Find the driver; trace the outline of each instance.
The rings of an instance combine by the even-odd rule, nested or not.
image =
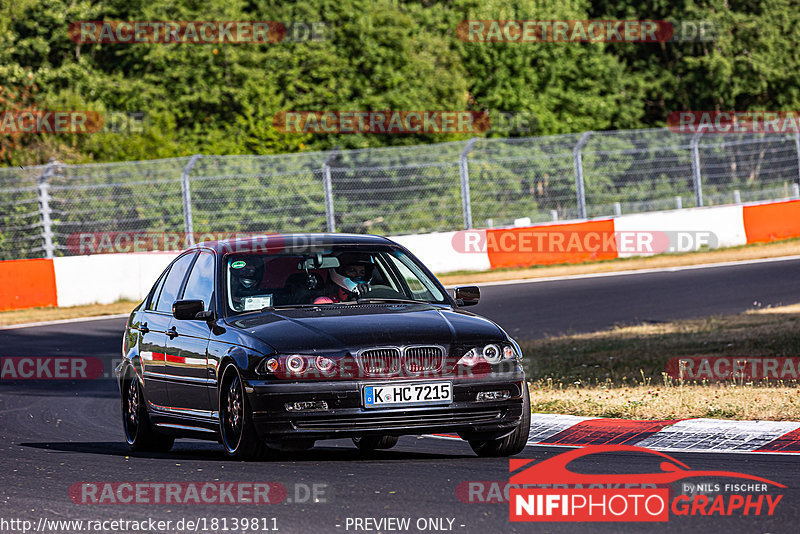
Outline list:
[[[343,258],[339,267],[329,268],[329,279],[334,283],[333,294],[315,299],[315,304],[332,303],[353,300],[363,296],[371,290],[370,287],[374,266],[370,260],[365,258]]]

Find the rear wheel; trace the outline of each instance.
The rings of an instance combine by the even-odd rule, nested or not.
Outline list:
[[[363,437],[353,437],[352,439],[355,445],[363,452],[369,452],[380,449],[389,449],[393,447],[398,443],[398,436],[365,436]]]
[[[527,442],[530,428],[531,412],[529,393],[527,383],[523,382],[523,411],[520,423],[516,429],[510,434],[502,438],[491,440],[470,440],[469,443],[475,453],[482,457],[503,457],[517,454],[523,450]]]
[[[135,376],[131,376],[123,383],[122,394],[122,412],[123,426],[127,443],[133,451],[168,452],[174,444],[174,438],[155,431],[149,419],[141,386]]]
[[[243,383],[235,364],[229,364],[224,370],[219,393],[219,402],[220,432],[222,443],[228,456],[243,460],[255,460],[265,457],[267,449],[266,445],[257,435],[253,422],[248,400],[244,393]]]

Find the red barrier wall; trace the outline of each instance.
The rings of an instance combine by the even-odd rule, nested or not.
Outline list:
[[[487,252],[492,269],[508,267],[562,263],[577,263],[618,258],[616,243],[609,245],[608,240],[614,236],[614,224],[613,219],[584,222],[521,228],[493,229],[487,230]]]
[[[782,240],[800,236],[800,200],[747,206],[743,208],[744,226],[747,238],[747,243],[769,242]]]
[[[52,259],[28,259],[20,260],[0,261],[0,310],[20,309],[24,308],[50,306],[57,306],[57,297],[55,275]]]

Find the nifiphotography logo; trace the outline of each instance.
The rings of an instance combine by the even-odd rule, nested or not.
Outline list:
[[[532,465],[533,460],[511,459],[509,463],[510,479],[509,520],[516,522],[669,522],[670,512],[676,516],[772,516],[783,496],[766,493],[770,487],[785,488],[782,484],[763,478],[738,472],[693,470],[687,465],[664,453],[641,447],[621,445],[603,445],[575,449]],[[569,464],[581,458],[607,452],[630,452],[658,456],[661,461],[657,472],[629,474],[584,474],[569,470]],[[671,494],[669,485],[681,481],[681,493]],[[707,481],[720,478],[731,481],[721,483]],[[682,482],[686,479],[698,479],[702,482]]]

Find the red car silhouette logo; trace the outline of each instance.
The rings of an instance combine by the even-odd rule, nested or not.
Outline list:
[[[512,485],[549,484],[668,484],[682,479],[698,477],[722,477],[746,479],[770,484],[780,488],[786,488],[782,484],[757,476],[731,471],[717,471],[693,470],[686,464],[666,454],[641,447],[621,445],[611,445],[607,446],[588,446],[563,453],[537,463],[518,473],[511,476],[509,481]],[[604,452],[638,452],[658,456],[664,459],[660,464],[661,472],[629,474],[591,474],[577,473],[568,469],[568,464],[580,458]],[[509,465],[511,473],[534,460],[511,459]]]

